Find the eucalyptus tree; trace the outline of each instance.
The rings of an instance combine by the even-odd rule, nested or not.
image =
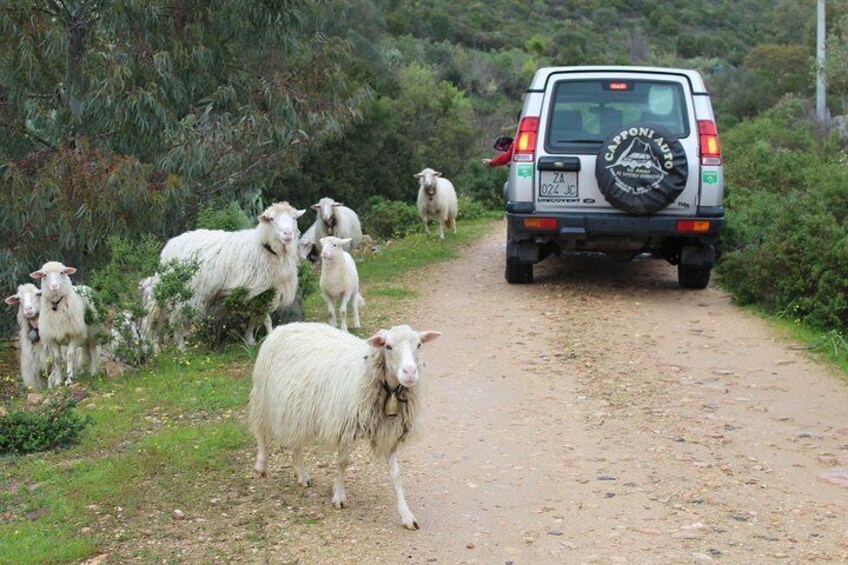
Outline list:
[[[188,215],[201,203],[214,198],[256,205],[262,189],[274,183],[280,170],[296,163],[302,149],[334,136],[358,116],[371,97],[368,88],[348,79],[346,66],[352,57],[347,41],[323,32],[325,15],[334,3],[314,0],[236,0],[218,3],[201,0],[3,0],[0,4],[0,184],[0,276],[11,286],[44,257],[63,258],[64,262],[96,260],[108,235],[133,236],[147,231],[161,237],[182,228]]]

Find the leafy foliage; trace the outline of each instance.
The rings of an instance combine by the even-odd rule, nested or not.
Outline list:
[[[92,421],[91,416],[81,417],[72,410],[77,403],[69,396],[60,396],[52,398],[32,411],[24,410],[16,410],[0,416],[0,454],[22,454],[38,452],[69,445],[78,441],[83,431]]]
[[[728,225],[724,237],[725,252],[719,265],[722,281],[740,302],[760,304],[767,309],[820,329],[830,329],[844,332],[848,326],[848,199],[844,188],[848,183],[844,151],[840,150],[833,139],[820,141],[808,116],[808,107],[798,100],[789,100],[760,117],[737,126],[724,137],[730,183],[727,188]]]
[[[416,205],[410,204],[405,202],[388,200],[378,197],[373,197],[370,203],[370,208],[364,213],[363,223],[367,232],[375,237],[386,239],[404,236],[421,230],[421,222]]]
[[[254,227],[255,221],[251,220],[241,208],[237,202],[233,201],[222,208],[217,208],[210,204],[203,207],[199,211],[195,222],[197,229],[208,229],[230,231],[236,231]]]

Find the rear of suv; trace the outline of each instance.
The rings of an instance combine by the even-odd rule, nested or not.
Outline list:
[[[624,262],[646,253],[678,266],[678,281],[684,288],[705,289],[715,261],[715,244],[723,224],[723,166],[712,106],[701,75],[693,70],[664,68],[599,66],[595,67],[555,67],[538,69],[525,97],[504,196],[508,225],[505,277],[509,283],[530,283],[533,279],[533,265],[553,253],[600,252]]]

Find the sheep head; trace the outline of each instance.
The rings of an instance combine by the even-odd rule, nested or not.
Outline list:
[[[328,233],[332,234],[332,231],[337,222],[334,212],[336,208],[343,205],[344,203],[336,202],[331,198],[325,197],[320,199],[318,203],[310,207],[318,212],[318,216],[323,222]]]
[[[437,186],[437,178],[441,178],[442,173],[430,168],[425,168],[420,172],[412,176],[419,179],[420,187],[424,189],[429,196],[433,196],[435,194]]]
[[[416,385],[420,378],[418,353],[422,344],[434,341],[443,335],[437,331],[416,331],[406,325],[392,327],[388,330],[380,330],[366,341],[373,347],[382,351],[386,373],[387,383],[391,388],[396,382],[408,388]]]
[[[284,244],[288,244],[296,240],[299,233],[297,225],[297,220],[306,210],[297,210],[286,202],[280,202],[272,205],[261,214],[258,217],[260,227],[264,227],[273,238],[265,238],[270,239],[276,238]]]
[[[71,276],[78,270],[74,267],[66,266],[60,262],[55,261],[51,261],[46,263],[38,270],[29,275],[35,279],[41,279],[41,291],[50,294],[66,294],[71,288],[70,274]]]
[[[40,310],[40,297],[43,292],[33,284],[27,283],[18,286],[16,294],[6,298],[5,302],[10,305],[19,304],[24,316],[28,319],[38,318]]]
[[[342,256],[344,251],[351,242],[351,238],[344,238],[344,239],[331,236],[320,238],[321,248],[322,246],[321,255],[322,259],[325,260],[333,261]]]

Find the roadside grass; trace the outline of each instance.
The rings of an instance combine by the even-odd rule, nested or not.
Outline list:
[[[813,328],[782,317],[777,317],[760,309],[750,308],[760,316],[768,320],[771,325],[782,333],[800,344],[797,348],[802,351],[838,370],[840,379],[848,386],[848,336],[834,330],[826,331]]]
[[[32,455],[0,457],[0,564],[75,563],[99,553],[114,553],[121,545],[120,557],[153,562],[181,562],[172,545],[147,542],[174,537],[174,509],[190,509],[197,515],[217,516],[212,500],[218,492],[248,493],[251,470],[244,456],[253,449],[253,440],[243,421],[251,384],[252,360],[258,349],[235,345],[216,353],[198,347],[185,354],[166,352],[143,369],[129,371],[112,380],[102,376],[82,379],[81,384],[90,394],[76,409],[94,420],[84,432],[81,443],[70,448]],[[449,233],[443,243],[434,235],[417,234],[383,244],[379,252],[357,258],[363,292],[369,304],[362,314],[364,327],[357,333],[367,335],[401,315],[405,304],[417,295],[404,286],[404,277],[419,268],[459,256],[461,249],[492,230],[492,218],[460,222],[458,234]],[[324,321],[327,313],[319,293],[307,299],[306,319]],[[259,527],[247,524],[248,535],[244,543],[234,543],[230,551],[242,551]],[[295,514],[288,523],[307,528],[316,520]]]

